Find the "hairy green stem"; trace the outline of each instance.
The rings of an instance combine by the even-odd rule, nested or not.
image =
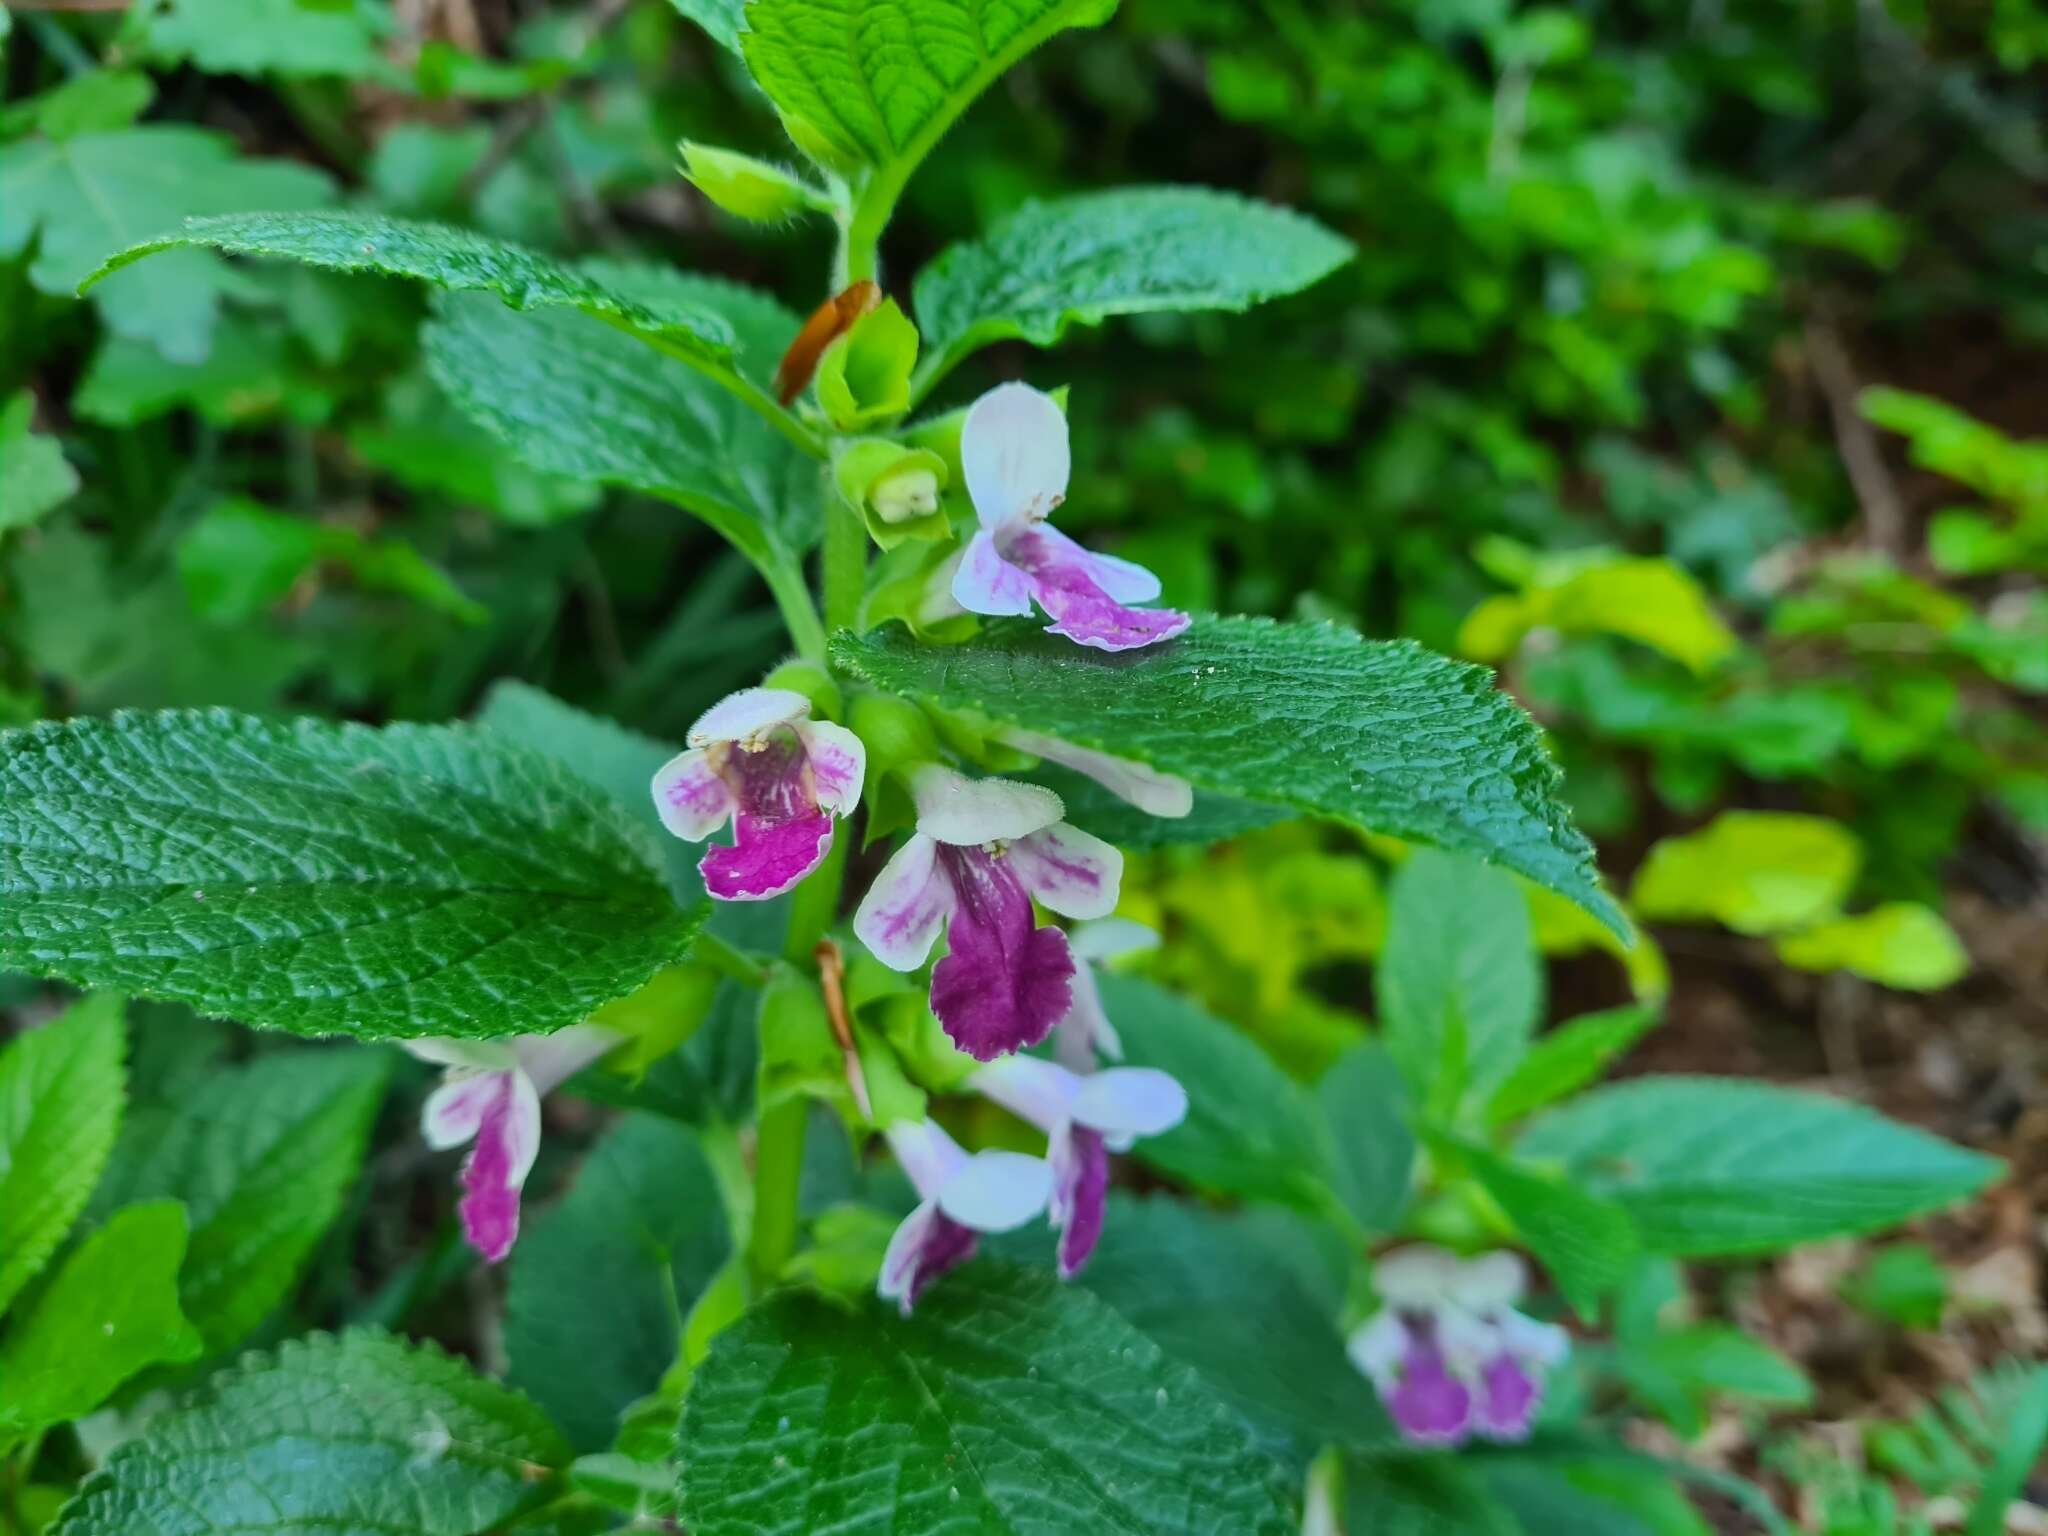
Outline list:
[[[793,644],[803,658],[821,665],[825,664],[827,631],[820,618],[809,587],[800,569],[780,561],[757,562],[757,567],[776,602]]]
[[[824,602],[824,621],[828,634],[857,627],[865,592],[869,537],[861,514],[836,494],[828,492],[821,560]]]
[[[699,931],[693,943],[691,958],[701,961],[724,978],[757,989],[766,983],[768,967],[759,959],[738,949],[707,929]]]
[[[759,1296],[775,1285],[795,1250],[799,1214],[798,1206],[808,1109],[807,1101],[795,1095],[763,1113],[758,1121],[754,1165],[752,1228],[748,1248],[750,1291]]]

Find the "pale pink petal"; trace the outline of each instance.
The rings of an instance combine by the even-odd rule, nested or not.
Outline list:
[[[821,808],[841,817],[851,814],[861,797],[866,763],[865,748],[859,737],[844,727],[828,722],[809,722],[797,727],[813,777],[817,803]]]
[[[1050,1216],[1060,1235],[1057,1251],[1057,1268],[1062,1279],[1071,1279],[1089,1260],[1103,1230],[1109,1184],[1109,1155],[1104,1137],[1089,1128],[1076,1124],[1068,1127],[1052,1141],[1049,1159],[1054,1170],[1055,1190]]]
[[[1034,732],[1013,728],[1000,732],[1000,739],[1006,744],[1079,772],[1131,805],[1159,818],[1175,819],[1188,816],[1193,804],[1193,791],[1188,781],[1138,762],[1079,746]]]
[[[544,1096],[622,1043],[625,1037],[612,1030],[590,1024],[579,1024],[545,1035],[521,1036],[513,1043],[518,1062],[540,1095]]]
[[[957,846],[972,846],[1021,838],[1057,823],[1064,814],[1064,804],[1056,793],[1043,787],[1000,778],[971,778],[937,764],[927,764],[915,773],[912,784],[920,834]]]
[[[700,716],[690,729],[685,740],[691,747],[707,747],[722,743],[757,742],[775,729],[807,718],[812,707],[808,698],[792,690],[752,687],[728,695]]]
[[[474,1146],[462,1168],[461,1180],[465,1193],[458,1206],[467,1241],[489,1263],[501,1262],[514,1244],[519,1227],[521,1189],[538,1153],[541,1127],[539,1096],[523,1071],[491,1076],[499,1091],[485,1106]]]
[[[1106,917],[1114,909],[1119,898],[1123,859],[1121,852],[1107,842],[1062,821],[1010,843],[1007,853],[1027,889],[1045,907],[1064,916],[1081,919]]]
[[[484,1071],[507,1071],[517,1065],[518,1059],[513,1045],[500,1041],[478,1041],[439,1037],[423,1037],[398,1042],[404,1051],[422,1061],[448,1068],[465,1068]]]
[[[1534,1319],[1509,1309],[1501,1315],[1498,1325],[1504,1346],[1518,1359],[1540,1367],[1555,1367],[1562,1364],[1570,1352],[1570,1335],[1563,1328]]]
[[[1109,595],[1095,580],[1099,568],[1095,557],[1045,525],[1020,525],[997,535],[999,553],[1009,564],[1022,568],[1030,578],[1032,599],[1055,621],[1046,629],[1088,647],[1113,652],[1139,648],[1174,638],[1189,628],[1191,616],[1178,610],[1133,608]]]
[[[968,1079],[969,1087],[1047,1134],[1054,1135],[1069,1121],[1083,1078],[1058,1062],[1021,1055],[1012,1055],[982,1066]]]
[[[884,1133],[893,1154],[922,1199],[935,1199],[940,1189],[966,1165],[968,1156],[938,1122],[928,1120],[899,1120],[887,1125]]]
[[[655,774],[651,787],[657,812],[668,831],[686,841],[701,842],[729,820],[736,806],[732,792],[714,770],[708,752],[694,748],[673,758]]]
[[[937,867],[937,843],[921,833],[910,837],[878,874],[857,908],[853,925],[855,934],[876,958],[895,971],[912,971],[922,965],[953,907],[953,891]]]
[[[1044,519],[1065,497],[1072,469],[1067,420],[1052,397],[1022,383],[1007,383],[985,393],[970,408],[962,425],[961,454],[965,482],[983,528],[995,529],[1024,517]]]
[[[1062,562],[1077,565],[1106,596],[1120,603],[1140,603],[1154,601],[1161,595],[1162,583],[1153,572],[1134,562],[1090,550],[1059,530],[1045,525],[1038,530]]]
[[[1125,1150],[1135,1138],[1158,1135],[1182,1123],[1190,1106],[1185,1089],[1173,1076],[1161,1070],[1144,1067],[1114,1067],[1081,1078],[1072,1103],[1073,1120],[1101,1132],[1114,1150]]]
[[[1119,1037],[1107,1015],[1091,966],[1083,963],[1076,966],[1069,1010],[1055,1030],[1054,1058],[1071,1072],[1086,1073],[1095,1071],[1098,1056],[1113,1061],[1120,1060],[1123,1053]],[[1068,936],[1077,957],[1081,954],[1077,940],[1079,929]]]
[[[992,1150],[976,1153],[947,1182],[937,1198],[942,1213],[977,1232],[1007,1232],[1029,1221],[1045,1209],[1051,1194],[1053,1174],[1044,1159],[1010,1151]]]
[[[487,1111],[503,1093],[503,1080],[515,1075],[515,1071],[481,1072],[458,1070],[429,1096],[422,1109],[421,1133],[428,1146],[437,1152],[465,1144],[477,1136]]]
[[[1132,919],[1113,916],[1077,924],[1069,933],[1076,956],[1092,962],[1104,962],[1128,955],[1157,949],[1161,943],[1158,931]]]
[[[950,589],[953,600],[964,611],[989,616],[1022,616],[1031,613],[1031,582],[1027,573],[1003,559],[991,534],[980,530],[970,540],[952,574]]]

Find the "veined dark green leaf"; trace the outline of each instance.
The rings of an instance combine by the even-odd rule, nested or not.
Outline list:
[[[855,1311],[801,1292],[772,1297],[719,1337],[694,1378],[684,1419],[685,1525],[696,1536],[1004,1536],[1283,1536],[1292,1530],[1277,1465],[1254,1449],[1247,1426],[1191,1371],[1175,1362],[1104,1303],[1045,1274],[985,1262],[947,1278],[906,1321],[872,1302]]]
[[[529,1401],[441,1353],[373,1332],[354,1332],[339,1338],[317,1335],[284,1345],[274,1356],[251,1356],[239,1369],[219,1377],[198,1403],[155,1419],[142,1436],[119,1447],[68,1507],[51,1536],[202,1536],[229,1529],[247,1536],[303,1536],[307,1531],[385,1533],[401,1536],[470,1536],[491,1529],[551,1496],[551,1478],[570,1458],[561,1438]]]
[[[1112,316],[1161,311],[1245,310],[1253,304],[1309,287],[1352,257],[1351,243],[1288,209],[1201,187],[1123,187],[1026,205],[979,239],[949,247],[919,273],[913,294],[925,352],[918,395],[968,353],[1000,339],[1019,338],[1040,346],[1052,346],[1071,324],[1095,325]]]
[[[1112,656],[1086,650],[1020,622],[998,626],[976,641],[957,647],[922,646],[900,627],[834,637],[834,658],[882,688],[982,714],[1179,774],[1199,788],[1287,806],[1498,861],[1580,904],[1622,935],[1627,921],[1597,883],[1591,846],[1572,824],[1558,793],[1560,777],[1530,719],[1479,668],[1433,655],[1409,641],[1372,642],[1333,626],[1205,616],[1178,641]]]
[[[325,269],[411,278],[448,290],[490,292],[515,309],[569,308],[619,321],[632,330],[719,361],[729,357],[735,340],[731,327],[718,312],[684,303],[648,303],[624,296],[585,273],[527,248],[464,229],[359,212],[299,212],[291,213],[243,213],[188,219],[181,230],[160,235],[110,256],[79,285],[82,292],[110,274],[158,251],[204,246],[227,254],[294,260]]]
[[[665,888],[652,836],[593,786],[551,761],[471,727],[401,725],[379,730],[309,721],[277,725],[223,711],[171,712],[49,724],[0,736],[0,967],[175,1000],[260,1027],[371,1038],[546,1032],[577,1021],[684,955],[703,913],[678,911]]]

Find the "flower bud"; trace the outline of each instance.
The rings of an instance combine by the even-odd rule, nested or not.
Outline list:
[[[938,744],[929,721],[920,706],[895,696],[871,692],[858,694],[853,703],[848,723],[866,747],[872,777],[907,764],[930,761],[938,756]]]
[[[950,525],[940,505],[940,494],[950,484],[946,466],[935,453],[875,437],[845,444],[834,460],[834,480],[844,501],[860,510],[872,536],[883,549],[891,549],[910,539],[940,540],[950,536]]]
[[[720,209],[739,218],[762,223],[782,222],[808,212],[830,209],[824,194],[778,166],[732,151],[685,140],[678,145],[683,159],[682,174]]]

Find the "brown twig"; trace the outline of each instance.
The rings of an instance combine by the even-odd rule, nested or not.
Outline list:
[[[1863,386],[1836,329],[1824,319],[1809,319],[1805,327],[1805,349],[1816,379],[1827,402],[1838,447],[1862,511],[1866,545],[1896,558],[1906,554],[1907,510],[1885,462],[1875,430],[1858,409],[1857,400]]]
[[[864,1117],[873,1120],[873,1109],[853,1035],[849,1010],[845,996],[845,970],[842,952],[836,942],[827,939],[819,942],[814,952],[818,964],[822,991],[829,1023],[842,1054],[847,1081],[857,1106]]]

